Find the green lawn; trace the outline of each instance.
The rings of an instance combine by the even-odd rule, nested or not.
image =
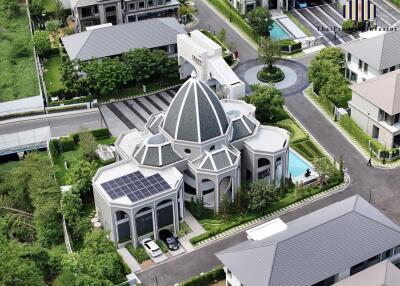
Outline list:
[[[11,172],[20,165],[20,161],[8,161],[10,162],[1,163],[0,166],[0,178]]]
[[[0,102],[2,102],[34,96],[39,94],[37,78],[31,42],[28,19],[27,19],[25,6],[21,6],[18,16],[11,18],[7,18],[0,10]]]
[[[57,55],[54,55],[47,59],[47,60],[44,66],[46,71],[44,74],[44,78],[47,90],[49,92],[55,91],[60,89],[64,87],[63,84],[60,79],[61,77],[60,67],[61,63],[61,57]]]

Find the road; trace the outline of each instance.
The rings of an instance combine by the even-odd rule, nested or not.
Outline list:
[[[48,126],[50,127],[52,137],[64,136],[74,132],[77,132],[82,125],[90,129],[94,129],[106,127],[104,122],[98,109],[92,109],[94,110],[86,111],[88,110],[53,114],[33,116],[29,117],[22,117],[10,120],[0,121],[0,135],[9,134],[33,129]]]
[[[346,190],[315,202],[281,216],[283,220],[287,222],[355,194],[359,194],[368,199],[371,195],[373,204],[397,223],[400,224],[400,197],[397,193],[400,183],[399,169],[387,170],[367,167],[367,161],[319,111],[299,92],[285,98],[285,105],[330,154],[337,159],[342,158],[351,178],[350,186]],[[156,285],[155,278],[157,276],[158,286],[170,286],[218,266],[220,263],[214,254],[247,239],[243,231],[182,256],[172,259],[140,273],[139,277],[145,286]],[[208,19],[205,23],[196,26],[207,28],[208,23],[214,27],[223,27],[227,30],[228,41],[235,41],[240,54],[249,55],[241,58],[241,66],[256,58],[256,51],[232,29],[200,0],[194,0],[199,10],[199,19]],[[308,55],[296,61],[308,67],[313,55]]]

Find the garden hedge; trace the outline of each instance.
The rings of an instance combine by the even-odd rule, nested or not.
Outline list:
[[[201,275],[196,276],[185,282],[180,284],[180,286],[209,286],[211,283],[225,279],[225,272],[222,266],[212,270]]]
[[[62,137],[60,141],[61,145],[61,149],[63,152],[70,151],[74,150],[75,148],[75,143],[72,136],[67,136],[69,137]]]

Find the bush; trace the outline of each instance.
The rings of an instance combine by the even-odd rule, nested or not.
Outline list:
[[[33,43],[36,49],[37,53],[41,56],[43,56],[47,54],[51,49],[51,45],[49,36],[49,32],[45,31],[42,31],[36,30],[33,37]]]
[[[49,143],[49,150],[52,157],[53,162],[59,154],[60,149],[59,151],[58,145],[57,147],[56,144],[55,140],[51,140]]]
[[[131,244],[128,244],[126,247],[128,250],[132,255],[138,262],[138,263],[142,263],[142,262],[147,260],[150,259],[150,258],[145,250],[142,246],[138,246],[135,250]]]
[[[110,138],[111,135],[110,134],[109,130],[106,128],[103,128],[99,129],[91,130],[91,132],[96,139],[101,139]]]
[[[289,40],[283,40],[279,42],[280,46],[282,52],[286,54],[290,54],[298,52],[302,50],[302,47],[301,42],[296,42],[292,39],[287,39]]]
[[[73,138],[70,136],[66,137],[62,137],[60,141],[61,145],[61,150],[64,152],[71,151],[75,149],[75,144]]]
[[[196,276],[185,282],[180,284],[180,286],[207,286],[211,283],[225,279],[225,272],[223,268],[219,267],[212,270],[201,275]]]
[[[85,96],[81,97],[74,99],[56,100],[58,101],[49,102],[48,106],[60,106],[60,104],[69,105],[69,104],[84,103],[89,102],[93,99],[92,98],[88,96]],[[50,94],[48,95],[53,97],[55,96],[64,97],[65,94],[65,90],[64,89],[60,89],[52,92],[47,93]]]
[[[257,79],[263,82],[268,82],[266,83],[274,82],[278,82],[283,80],[285,76],[284,74],[279,67],[274,66],[272,69],[273,70],[267,70],[269,69],[264,67],[264,68],[260,70],[257,74]]]

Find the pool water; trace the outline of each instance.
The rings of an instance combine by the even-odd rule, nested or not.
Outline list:
[[[270,32],[270,38],[274,40],[278,40],[287,39],[291,38],[290,35],[286,33],[280,25],[274,21],[273,24],[272,29]]]
[[[291,150],[289,150],[289,161],[288,172],[292,177],[295,182],[295,178],[297,177],[301,177],[305,174],[307,169],[313,170],[313,166],[308,162],[302,158],[296,153]]]

